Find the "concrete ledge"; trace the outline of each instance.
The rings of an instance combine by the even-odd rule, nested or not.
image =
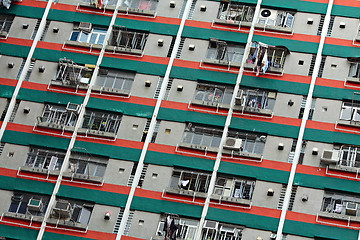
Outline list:
[[[218,152],[218,147],[208,147],[200,145],[185,143],[179,143],[179,146],[184,148],[188,148],[198,150],[204,151],[207,150],[209,152]]]
[[[51,123],[45,122],[38,122],[37,126],[40,127],[54,129],[59,130],[63,130],[67,131],[72,132],[74,131],[75,127],[69,126],[64,126],[59,124],[53,123],[49,122]]]
[[[4,217],[13,218],[15,219],[28,220],[30,221],[31,220],[34,222],[41,222],[43,221],[43,217],[41,216],[34,216],[27,214],[16,213],[10,212],[6,212],[5,214],[4,212]]]
[[[86,225],[79,223],[68,220],[63,219],[57,220],[59,219],[49,218],[46,222],[50,224],[51,224],[59,226],[74,228],[85,230],[87,229],[87,225]]]
[[[66,46],[67,45],[79,47],[90,48],[98,50],[101,50],[102,49],[102,45],[98,44],[94,44],[82,42],[67,40],[65,42]]]
[[[243,157],[247,158],[258,159],[260,160],[262,158],[262,154],[251,153],[247,152],[231,150],[227,149],[224,148],[223,151],[224,154],[228,154],[229,155],[233,154],[234,158],[239,157]]]
[[[102,6],[102,8],[101,9],[97,8],[96,8],[94,4],[86,3],[87,2],[83,2],[78,4],[80,5],[78,6],[92,8],[99,10],[110,10],[114,11],[115,9],[115,5],[108,5]]]
[[[115,138],[116,136],[116,134],[115,133],[100,131],[88,129],[83,128],[79,128],[78,133],[90,135],[103,137],[110,138]]]
[[[205,198],[207,197],[207,193],[197,192],[191,190],[179,189],[172,188],[168,188],[164,191],[167,193],[179,195],[193,197]]]
[[[60,170],[52,170],[37,168],[27,166],[24,166],[20,167],[21,172],[22,171],[36,173],[44,174],[55,175],[59,175]]]
[[[156,12],[152,10],[145,10],[133,8],[123,7],[121,5],[118,9],[119,12],[123,12],[132,14],[136,14],[150,16],[155,16]]]
[[[219,65],[225,66],[229,66],[230,65],[232,67],[240,67],[241,63],[233,62],[229,62],[221,60],[213,59],[205,59],[201,62],[208,64]]]
[[[251,27],[251,22],[245,22],[229,20],[220,19],[216,19],[215,18],[214,23],[224,25],[234,26],[238,26]]]
[[[74,88],[74,89],[76,88],[84,90],[87,90],[88,88],[88,84],[65,84],[61,81],[55,80],[51,80],[51,83],[49,83],[53,86],[66,87],[70,88]]]
[[[250,113],[263,115],[271,116],[273,112],[273,111],[268,109],[264,109],[249,107],[246,106],[244,107],[240,105],[235,105],[234,108],[234,110],[238,111],[242,111],[246,113]]]
[[[89,176],[86,174],[81,174],[68,172],[64,172],[63,175],[65,177],[74,179],[83,180],[94,182],[100,183],[104,180],[103,179],[102,177],[94,176]]]
[[[330,166],[329,164],[329,169],[334,170],[349,172],[354,173],[358,172],[360,170],[359,168],[346,166],[341,165],[337,165],[331,164]]]
[[[354,127],[360,127],[360,121],[358,122],[350,120],[339,120],[338,123],[340,125],[342,125]]]
[[[219,106],[219,108],[228,109],[230,108],[230,104],[226,104],[214,102],[205,101],[193,99],[191,102],[191,104],[196,105],[211,107],[215,107]]]
[[[9,32],[4,31],[0,31],[0,38],[6,38],[8,33]]]
[[[269,67],[267,70],[267,72],[276,73],[281,74],[283,70],[282,68]],[[244,64],[244,69],[249,69],[254,70],[255,66],[255,64],[247,63]],[[261,72],[260,70],[260,74],[262,74]]]
[[[215,200],[223,202],[228,202],[244,205],[250,206],[251,204],[251,200],[238,198],[232,197],[228,197],[212,194],[211,197],[212,200]]]
[[[356,83],[360,83],[360,78],[347,77],[346,80],[347,82]]]
[[[292,33],[292,28],[276,26],[274,26],[261,24],[257,23],[259,24],[255,24],[255,28],[259,29],[263,29],[273,31],[287,33]]]
[[[324,212],[320,212],[319,211],[318,216],[324,218],[329,218],[339,220],[349,221],[348,220],[350,217],[350,221],[356,222],[360,222],[360,217],[347,215],[332,213]]]
[[[93,85],[92,90],[97,91],[104,93],[109,93],[119,95],[128,96],[130,95],[130,91],[129,90],[125,90],[113,88],[103,87],[98,86],[94,86]]]

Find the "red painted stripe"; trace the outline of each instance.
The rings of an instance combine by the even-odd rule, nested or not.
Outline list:
[[[325,44],[335,45],[338,46],[342,46],[353,47],[357,48],[355,47],[360,47],[359,45],[355,45],[353,44],[353,40],[349,40],[337,38],[327,37],[325,39]]]
[[[360,7],[360,3],[359,0],[334,0],[334,4],[337,5],[347,6],[352,7],[358,7],[358,8]]]
[[[34,132],[33,129],[34,127],[29,125],[25,125],[14,123],[7,122],[6,130],[19,132],[36,134],[37,135],[54,136],[54,132],[56,134],[58,134],[62,131],[58,131],[49,129],[44,130],[49,133],[44,133]],[[71,133],[67,133],[67,132],[63,135],[65,136],[58,136],[58,135],[55,137],[63,138],[67,138],[71,136]]]
[[[0,85],[11,86],[16,87],[18,81],[14,79],[2,78],[0,78]]]
[[[18,38],[9,37],[5,39],[0,39],[0,43],[12,44],[15,45],[31,47],[33,40],[26,39],[22,39]]]
[[[345,179],[349,180],[349,177],[353,178],[357,175],[355,173],[351,173],[342,171],[329,170],[328,173],[332,174],[336,174],[337,176],[334,175],[330,175],[326,174],[326,168],[315,167],[311,166],[301,165],[297,165],[296,173],[318,176],[330,178],[334,178]],[[351,179],[354,181],[360,181],[360,177],[359,179]]]
[[[46,8],[47,2],[41,1],[27,0],[23,0],[20,2],[15,2],[15,0],[12,4],[27,6],[41,8]]]

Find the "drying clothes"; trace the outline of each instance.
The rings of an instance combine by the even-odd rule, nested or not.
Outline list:
[[[0,7],[3,6],[8,9],[10,8],[12,1],[13,0],[0,0]]]
[[[177,229],[180,228],[175,224],[175,220],[170,218],[170,216],[168,216],[165,221],[165,222],[164,226],[163,231],[165,231],[165,239],[163,240],[176,240]]]
[[[267,51],[265,51],[264,56],[262,60],[262,71],[264,75],[266,71],[267,71],[269,63],[268,62]]]
[[[181,179],[180,184],[181,187],[185,187],[189,184],[190,180],[182,180]]]

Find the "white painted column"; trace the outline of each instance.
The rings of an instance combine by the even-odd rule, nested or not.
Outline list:
[[[65,156],[62,166],[50,199],[47,209],[45,213],[44,218],[37,237],[37,240],[41,240],[45,231],[46,223],[47,220],[50,216],[53,207],[56,201],[56,196],[60,187],[62,179],[64,173],[68,167],[70,156],[75,143],[78,130],[82,125],[83,120],[85,112],[85,108],[90,98],[92,86],[93,86],[96,80],[101,62],[103,58],[105,51],[106,44],[110,37],[112,32],[112,28],[115,22],[120,4],[122,3],[122,0],[119,0],[116,5],[113,15],[111,19],[110,24],[105,37],[103,45],[96,63],[96,66],[93,72],[89,86],[82,105],[78,118],[75,128],[73,133],[67,150]]]
[[[120,226],[119,227],[119,231],[117,235],[116,240],[120,240],[124,232],[129,215],[130,211],[131,203],[133,199],[135,191],[139,181],[144,163],[145,156],[155,128],[157,115],[159,111],[161,102],[164,97],[168,83],[171,70],[177,51],[178,51],[181,39],[181,35],[184,27],[185,21],[189,13],[191,5],[194,0],[189,0],[186,4],[183,15],[176,37],[173,50],[167,67],[163,81],[161,86],[160,91],[154,110],[151,120],[148,132],[144,143],[138,163],[133,182],[128,196]]]
[[[260,11],[260,7],[262,0],[258,0],[256,6],[254,15],[250,30],[248,36],[241,64],[234,89],[230,104],[230,108],[227,115],[219,147],[219,151],[218,151],[209,185],[206,199],[204,205],[199,225],[198,230],[196,234],[195,240],[201,240],[202,227],[204,224],[205,218],[207,214],[210,202],[210,198],[214,190],[217,174],[218,169],[220,165],[223,150],[223,146],[226,140],[228,132],[228,129],[230,125],[232,117],[234,105],[235,105],[235,98],[239,90],[243,74],[244,68],[244,64],[246,63],[248,54],[249,54],[252,42],[252,38],[254,33],[254,27],[259,15]]]
[[[316,57],[314,69],[311,79],[309,90],[307,97],[306,102],[303,118],[302,119],[298,137],[295,152],[294,159],[293,161],[289,178],[285,195],[284,202],[282,209],[279,223],[278,227],[276,240],[282,240],[282,233],[284,225],[286,214],[289,204],[290,200],[291,192],[293,185],[294,178],[302,146],[303,137],[307,120],[308,118],[311,107],[312,99],[315,83],[320,67],[321,60],[322,56],[322,52],[326,35],[328,30],[330,19],[331,12],[333,4],[333,0],[329,0],[329,2],[325,18],[319,45]]]

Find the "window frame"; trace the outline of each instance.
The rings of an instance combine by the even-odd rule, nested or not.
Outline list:
[[[117,134],[122,118],[122,114],[116,114],[108,112],[98,111],[86,109],[83,120],[82,127],[84,129],[99,131],[104,132]],[[107,124],[108,121],[110,121],[110,124]],[[103,130],[102,127],[106,127]],[[95,126],[96,127],[94,130],[94,124]],[[98,126],[97,128],[96,126],[97,124]]]
[[[245,47],[241,44],[237,44],[224,41],[221,41],[217,39],[210,39],[210,40],[206,54],[206,59],[221,61],[229,63],[241,63],[242,59],[244,56]]]
[[[143,51],[148,38],[149,34],[144,32],[130,31],[125,28],[121,26],[114,26],[113,31],[112,29],[112,34],[108,42],[110,46],[113,46],[127,49]],[[124,41],[125,38],[125,43]]]
[[[348,76],[350,78],[360,78],[360,62],[350,62],[350,66]],[[352,69],[355,68],[355,75],[351,75],[353,76],[349,75],[352,73]]]
[[[40,118],[40,121],[43,122],[51,123],[59,125],[65,127],[75,127],[76,123],[78,119],[78,114],[73,111],[71,111],[67,110],[65,106],[55,105],[46,104],[44,108],[43,112]]]
[[[204,127],[196,126],[192,126],[192,124],[188,124],[183,134],[181,142],[194,145],[198,145],[208,147],[215,147],[215,148],[219,147],[222,134],[222,131],[218,129]],[[188,141],[189,137],[190,135],[190,141]]]
[[[228,21],[239,22],[251,22],[253,19],[255,11],[255,7],[249,5],[241,4],[238,2],[221,2],[218,10],[217,19]],[[237,14],[234,16],[229,16],[234,14],[232,13],[234,12]]]
[[[325,192],[321,206],[320,211],[323,212],[333,213],[341,215],[350,216],[352,215],[346,215],[346,203],[350,202],[351,203],[356,203],[357,205],[357,209],[356,216],[360,216],[360,198],[349,194],[344,194],[332,192]]]
[[[241,106],[243,106],[258,109],[265,109],[273,111],[275,105],[277,92],[260,89],[240,88],[238,96],[241,97]],[[269,97],[270,92],[271,93],[275,93],[275,98]],[[244,95],[245,92],[245,97]]]
[[[216,180],[213,194],[221,196],[225,196],[225,192],[228,191],[229,194],[230,192],[230,197],[241,199],[250,200],[252,200],[253,193],[255,188],[256,181],[255,180],[240,178],[231,177],[223,176],[219,176],[218,175]],[[230,181],[232,186],[228,187],[227,183]],[[247,188],[247,187],[251,187],[248,189],[250,193],[246,194]],[[223,180],[223,184],[219,183],[219,180]],[[222,193],[220,194],[216,193],[216,191],[218,191]],[[240,184],[240,186],[237,185]]]
[[[206,193],[208,192],[210,182],[211,174],[207,173],[190,171],[188,170],[184,170],[174,169],[172,173],[170,180],[170,188],[175,188],[175,186],[177,186],[179,190],[180,189],[197,192]],[[190,181],[184,186],[182,181]]]
[[[64,160],[65,156],[65,152],[60,152],[52,150],[41,149],[37,148],[30,148],[30,150],[27,155],[27,157],[25,161],[24,166],[26,166],[34,168],[50,170],[60,170]],[[54,157],[58,158],[55,160],[54,169],[49,169],[50,165],[53,160],[53,156]]]
[[[147,11],[154,11],[157,9],[158,3],[160,1],[156,0],[131,0],[127,2],[125,0],[122,4],[121,7],[131,8],[131,9]],[[146,2],[148,2],[146,7],[144,8],[142,7],[144,7]]]
[[[97,86],[103,88],[107,88],[123,90],[130,91],[134,82],[135,77],[135,73],[133,73],[122,71],[110,71],[106,74],[99,74],[96,79],[95,82],[95,86]],[[111,87],[107,86],[108,81],[112,82]],[[119,85],[118,82],[122,82],[120,88],[118,87],[114,87]],[[105,78],[104,79],[101,85],[100,86],[101,78]],[[131,85],[128,88],[127,85]]]
[[[70,39],[68,40],[74,41],[92,44],[96,44],[103,45],[104,43],[105,38],[107,30],[105,29],[100,28],[96,27],[93,27],[90,32],[86,32],[81,30],[73,30],[70,35]],[[93,35],[96,36],[95,40],[94,42],[90,42],[92,38]],[[103,37],[101,42],[100,43],[98,42],[101,36],[102,37]],[[73,35],[76,35],[75,39],[74,37],[73,39]],[[86,40],[83,40],[83,38],[86,38]],[[98,32],[101,30],[103,32]]]

